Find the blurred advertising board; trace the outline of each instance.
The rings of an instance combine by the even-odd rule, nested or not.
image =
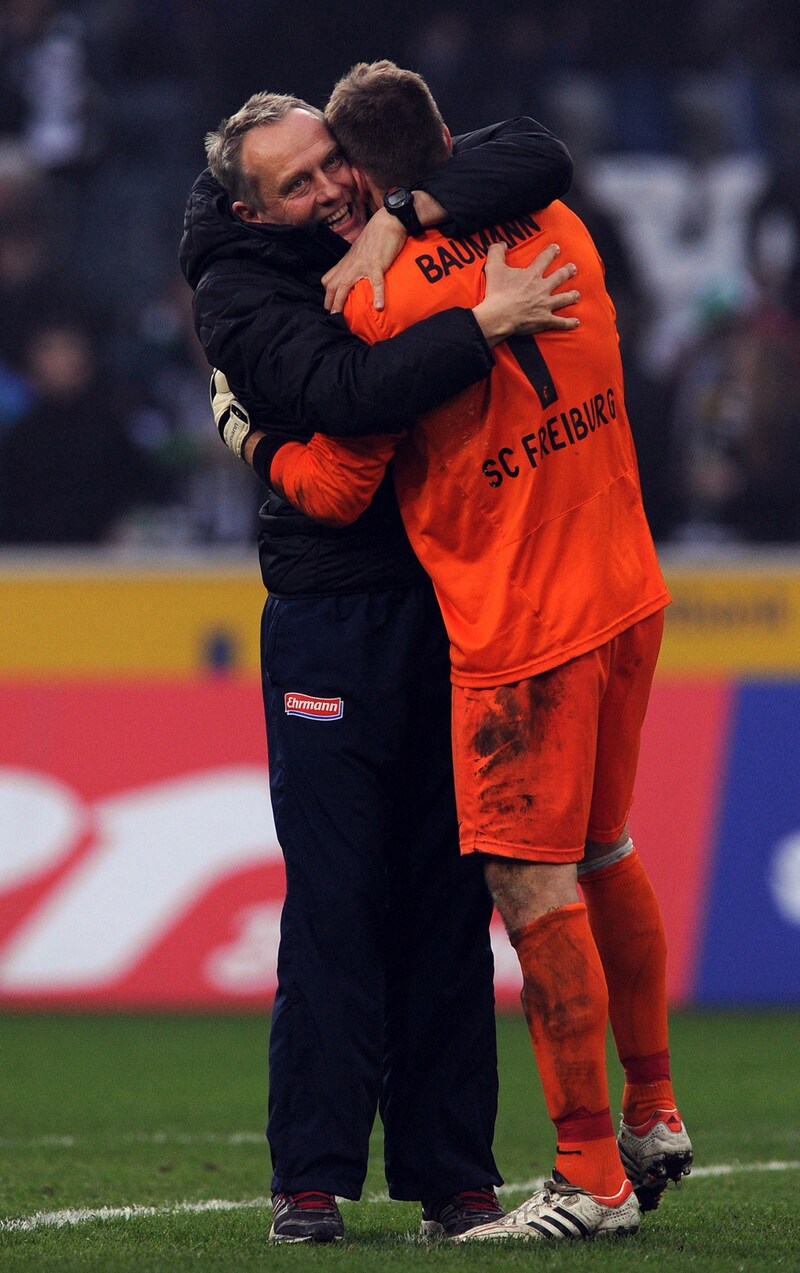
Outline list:
[[[0,1006],[261,1009],[271,1002],[283,881],[282,863],[269,804],[266,749],[258,673],[258,620],[264,592],[250,563],[210,563],[168,568],[115,568],[91,560],[0,563],[0,842]],[[667,563],[674,600],[645,734],[631,827],[662,901],[670,947],[670,996],[673,1004],[800,1002],[800,562],[708,570]],[[519,975],[515,956],[498,925],[493,935],[500,1006],[518,1005]]]

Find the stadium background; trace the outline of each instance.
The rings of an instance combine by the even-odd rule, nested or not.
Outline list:
[[[537,116],[568,142],[577,163],[572,202],[596,234],[618,312],[647,505],[674,597],[645,743],[632,826],[663,901],[671,946],[670,991],[673,1004],[796,1004],[800,998],[800,288],[800,12],[795,4],[726,0],[677,3],[635,22],[633,5],[594,6],[589,0],[486,6],[352,6],[346,16],[321,2],[297,0],[290,13],[271,2],[9,0],[0,16],[0,835],[0,1003],[8,1007],[265,1007],[271,1000],[282,874],[269,808],[257,665],[257,633],[262,594],[252,540],[258,489],[219,445],[206,408],[206,372],[187,323],[188,293],[174,264],[184,199],[203,158],[202,133],[261,86],[294,92],[322,104],[337,74],[356,59],[388,56],[425,72],[454,131],[520,112]],[[518,977],[503,936],[497,936],[498,996],[504,1007],[517,1003]],[[96,452],[101,429],[121,463]]]

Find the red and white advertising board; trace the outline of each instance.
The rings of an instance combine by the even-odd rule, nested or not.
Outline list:
[[[266,746],[258,681],[249,676],[127,682],[29,680],[0,687],[0,1005],[21,1007],[262,1008],[271,1003],[284,875],[269,799]],[[683,703],[678,688],[654,694],[636,811],[643,849],[657,880],[673,942],[672,999],[681,1002],[691,981],[696,912],[702,902],[709,781],[705,772],[724,741],[708,724],[721,718],[714,705],[720,690],[693,686]],[[500,1006],[518,1006],[520,981],[516,957],[498,925],[493,932]],[[696,719],[679,750],[672,745],[674,712]],[[664,792],[682,792],[681,814],[664,818]],[[676,838],[681,844],[682,870],[675,871]]]

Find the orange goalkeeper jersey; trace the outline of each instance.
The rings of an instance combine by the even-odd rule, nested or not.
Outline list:
[[[605,288],[602,265],[586,227],[564,204],[558,202],[539,212],[456,241],[435,231],[409,241],[386,275],[385,310],[374,311],[369,285],[363,280],[352,292],[344,313],[352,330],[370,343],[392,336],[413,322],[450,305],[474,306],[484,295],[483,263],[490,243],[506,240],[508,264],[526,266],[547,244],[558,242],[562,258],[576,263],[580,325],[576,330],[513,338],[495,347],[496,366],[489,377],[421,420],[396,449],[395,478],[401,511],[412,545],[433,581],[451,642],[453,682],[463,686],[492,686],[536,675],[598,646],[630,625],[662,608],[669,600],[642,505],[635,451],[624,404],[623,379],[613,305]],[[393,449],[390,439],[374,439],[374,467],[377,474]],[[342,448],[344,483],[351,481],[353,461],[343,440],[328,440],[334,454]],[[331,456],[326,454],[326,478],[331,481]]]

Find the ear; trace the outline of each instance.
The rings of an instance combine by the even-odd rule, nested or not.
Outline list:
[[[243,201],[237,200],[232,205],[232,211],[238,218],[248,223],[261,223],[267,221],[264,214]]]
[[[362,200],[370,211],[373,212],[382,206],[382,192],[363,170],[351,166],[357,191]]]
[[[443,125],[443,136],[449,153],[452,151],[452,137],[451,133],[449,129],[446,125]]]

